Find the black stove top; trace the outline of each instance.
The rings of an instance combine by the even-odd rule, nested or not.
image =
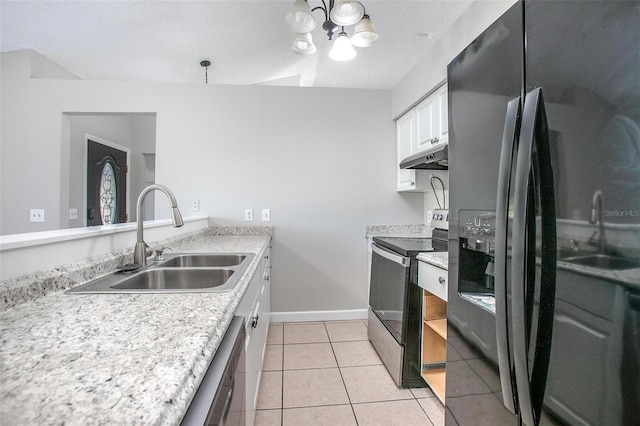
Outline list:
[[[442,251],[447,251],[447,243],[436,239],[428,238],[404,237],[374,237],[373,241],[380,246],[405,256],[416,256],[419,252]]]

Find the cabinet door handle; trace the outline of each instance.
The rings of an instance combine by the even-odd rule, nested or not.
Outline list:
[[[440,276],[438,279],[438,280],[440,284],[444,284],[446,280],[445,279],[445,278]]]
[[[257,316],[252,317],[251,323],[251,327],[254,328],[256,328],[259,320],[259,315],[255,315]]]
[[[435,137],[437,138],[432,138],[430,141],[431,144],[435,144],[439,142],[439,138]]]
[[[415,184],[416,183],[412,181],[411,184],[411,186],[414,186]]]

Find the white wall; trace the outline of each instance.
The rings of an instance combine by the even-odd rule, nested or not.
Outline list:
[[[272,309],[276,312],[353,309],[364,309],[367,303],[367,264],[364,226],[368,224],[408,224],[423,223],[423,194],[398,194],[395,190],[395,127],[390,115],[391,92],[383,90],[359,90],[250,86],[185,85],[31,79],[18,55],[2,55],[2,233],[11,233],[14,222],[26,218],[29,206],[50,206],[53,213],[59,211],[60,156],[63,112],[156,112],[156,181],[171,187],[184,214],[191,214],[191,200],[200,199],[201,213],[210,215],[214,224],[243,224],[244,208],[253,208],[259,221],[259,208],[270,208],[274,228]],[[40,181],[44,191],[12,190],[10,178],[21,172],[46,173],[48,179]],[[168,204],[161,195],[156,202],[157,217],[168,217]]]
[[[131,131],[132,149],[130,163],[130,174],[131,192],[129,220],[133,221],[137,220],[136,213],[136,203],[138,196],[145,186],[144,182],[145,176],[145,154],[155,154],[156,136],[156,116],[142,115],[131,116]],[[155,190],[153,194],[149,194],[149,204],[145,203],[144,209],[145,213],[144,217],[146,220],[155,218],[153,203],[150,201],[155,199]]]
[[[449,209],[449,178],[448,180],[449,172],[447,171],[433,171],[421,171],[423,172],[427,172],[432,175],[441,179],[444,186],[444,193],[443,195],[442,187],[439,181],[435,180],[433,183],[435,190],[434,192],[430,187],[424,194],[424,224],[431,225],[428,215],[431,212],[436,209]]]
[[[429,48],[424,56],[393,90],[391,111],[392,117],[397,118],[442,84],[447,79],[447,65],[468,45],[492,23],[514,4],[517,0],[475,0],[441,37]]]

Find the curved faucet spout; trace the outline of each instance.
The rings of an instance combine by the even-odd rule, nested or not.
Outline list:
[[[134,263],[142,266],[146,266],[146,259],[153,254],[153,250],[144,242],[143,235],[143,225],[142,212],[144,200],[147,194],[154,190],[162,191],[169,199],[171,204],[171,211],[172,225],[175,227],[180,227],[184,225],[182,216],[177,206],[176,198],[170,189],[163,185],[155,184],[147,187],[141,192],[138,198],[136,210],[137,226],[137,241],[134,250]]]
[[[600,254],[605,254],[607,250],[607,242],[605,234],[605,229],[603,217],[603,194],[601,190],[596,190],[593,195],[591,213],[590,217],[589,222],[593,224],[599,224],[599,232],[597,246]],[[595,236],[595,231],[594,234],[590,240]]]

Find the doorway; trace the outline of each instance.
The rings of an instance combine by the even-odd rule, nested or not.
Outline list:
[[[128,160],[129,154],[126,148],[120,147],[103,139],[87,136],[87,143],[87,226],[107,225],[127,222],[127,186]]]

